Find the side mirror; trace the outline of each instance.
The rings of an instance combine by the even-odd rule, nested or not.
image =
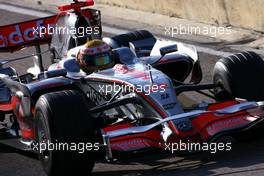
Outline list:
[[[160,48],[160,54],[163,56],[169,53],[175,52],[178,51],[178,48],[176,44],[172,44],[174,45],[171,45]]]

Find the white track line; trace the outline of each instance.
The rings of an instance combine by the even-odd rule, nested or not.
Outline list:
[[[11,12],[16,13],[33,16],[40,17],[38,18],[54,15],[53,13],[48,12],[44,12],[37,10],[20,7],[15,6],[15,5],[4,4],[0,4],[0,9]],[[212,55],[223,57],[233,54],[233,53],[221,51],[216,50],[211,48],[199,46],[197,45],[191,45],[187,43],[181,42],[182,43],[192,46],[196,47],[197,51],[200,52],[206,53]],[[103,32],[113,34],[115,35],[130,32],[127,30],[125,30],[117,28],[104,25],[103,26]]]

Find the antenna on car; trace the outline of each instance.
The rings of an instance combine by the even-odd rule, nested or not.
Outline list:
[[[149,72],[150,82],[152,86],[153,84],[153,82],[152,71],[151,72],[152,67],[149,63],[147,66]]]

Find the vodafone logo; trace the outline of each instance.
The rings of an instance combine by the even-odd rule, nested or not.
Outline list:
[[[40,27],[45,25],[45,21],[43,20],[38,20],[36,21],[32,21],[18,24],[1,27],[0,32],[0,48],[10,47],[20,45],[40,39],[40,38],[36,33],[34,30],[36,27]]]
[[[8,44],[7,43],[2,35],[0,35],[0,48],[4,47]]]
[[[8,39],[4,38],[4,36],[0,36],[0,39],[2,39],[2,45],[0,45],[0,47],[6,47],[10,42],[10,45],[14,45],[22,43],[26,42],[24,41],[26,40],[31,41],[35,39],[37,39],[32,33],[31,29],[28,29],[23,32],[23,35],[19,27],[19,25],[15,25],[15,31],[9,34]]]
[[[12,52],[20,49],[26,46],[37,44],[39,43],[44,44],[49,42],[52,34],[48,33],[54,30],[55,23],[58,16],[54,15],[49,17],[33,20],[5,26],[0,26],[0,51]],[[96,27],[95,25],[98,23],[97,19],[94,19],[92,15],[92,11],[91,9],[87,9],[83,11],[82,10],[83,15],[89,19],[93,27],[86,29],[87,30],[85,34],[91,31],[98,35],[100,34],[100,26]],[[82,32],[83,31],[78,31],[77,30],[78,34]]]

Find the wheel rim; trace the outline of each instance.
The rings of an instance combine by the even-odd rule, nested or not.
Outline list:
[[[39,115],[39,119],[37,125],[37,141],[40,147],[40,145],[45,145],[45,150],[40,150],[40,148],[39,149],[39,156],[42,163],[45,168],[50,165],[50,163],[52,155],[52,151],[48,150],[48,142],[51,142],[51,138],[47,128],[48,128],[43,119],[43,117],[41,113]]]

